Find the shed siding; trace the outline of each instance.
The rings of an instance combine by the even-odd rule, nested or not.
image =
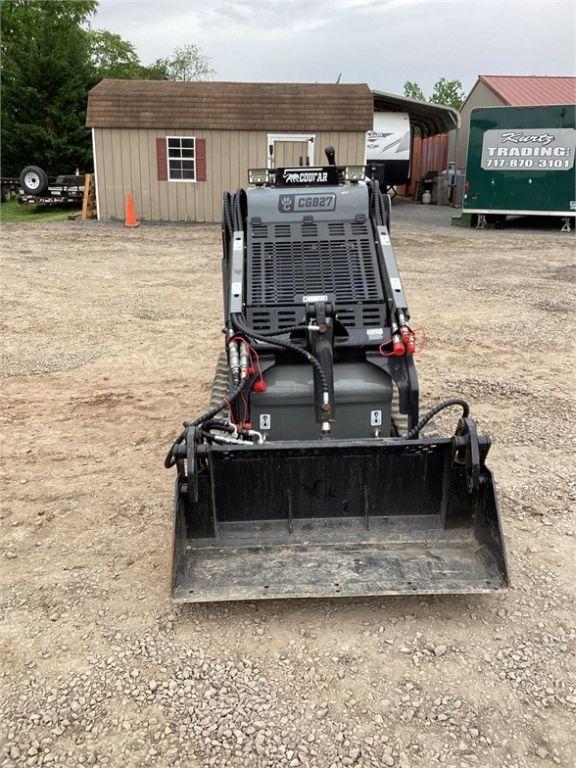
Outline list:
[[[215,222],[221,219],[222,193],[247,185],[247,169],[255,167],[265,167],[267,159],[267,132],[257,131],[204,130],[188,129],[133,129],[95,128],[96,168],[101,220],[123,219],[125,195],[133,194],[137,213],[141,219],[155,221],[182,221]],[[206,182],[171,182],[158,180],[156,149],[156,139],[167,135],[194,136],[206,139]],[[321,165],[325,162],[324,147],[334,145],[338,164],[360,164],[364,163],[365,137],[364,132],[316,132],[314,164]]]
[[[449,150],[449,160],[455,160],[457,169],[465,169],[467,160],[468,141],[470,126],[470,115],[472,110],[480,107],[501,106],[506,105],[497,95],[482,82],[478,81],[470,93],[466,101],[460,110],[461,120],[461,128],[455,132],[455,141],[450,141]]]

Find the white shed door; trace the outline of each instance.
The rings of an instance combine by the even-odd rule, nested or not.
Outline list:
[[[288,167],[309,166],[314,164],[314,136],[309,136],[298,134],[270,134],[268,137],[268,168],[283,167]]]

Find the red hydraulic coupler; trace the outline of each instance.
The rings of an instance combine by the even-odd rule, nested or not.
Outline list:
[[[411,330],[407,325],[402,325],[400,328],[400,333],[405,350],[406,354],[409,355],[414,354],[415,350],[415,338],[414,334]]]

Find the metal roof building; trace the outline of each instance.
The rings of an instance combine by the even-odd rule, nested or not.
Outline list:
[[[529,107],[576,103],[576,77],[568,76],[518,76],[480,75],[460,109],[461,129],[450,134],[449,159],[455,161],[458,169],[465,169],[470,125],[470,114],[474,108],[497,106]]]
[[[538,76],[481,76],[477,79],[494,93],[501,100],[503,105],[514,106],[541,106],[570,104],[576,102],[576,77]]]

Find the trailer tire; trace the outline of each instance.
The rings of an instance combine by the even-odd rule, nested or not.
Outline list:
[[[11,198],[11,189],[9,185],[3,185],[1,189],[1,201],[2,203],[9,202]]]
[[[48,189],[48,176],[39,166],[27,166],[22,171],[20,175],[20,183],[25,193],[33,195],[41,195]]]

